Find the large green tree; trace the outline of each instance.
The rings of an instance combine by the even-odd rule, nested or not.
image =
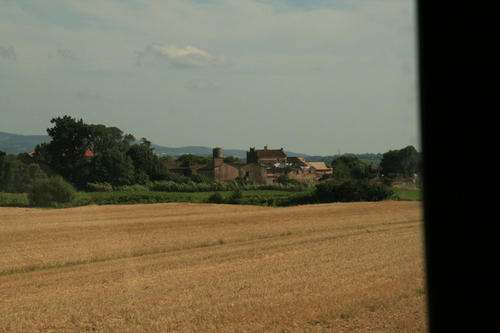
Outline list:
[[[168,170],[164,162],[159,159],[153,152],[153,148],[150,148],[151,142],[143,138],[142,139],[143,143],[132,145],[125,154],[131,158],[134,168],[136,176],[136,183],[144,183],[148,181],[164,180],[167,179]]]
[[[96,168],[111,168],[103,165],[108,162],[116,167],[117,154],[114,152],[98,159],[94,163],[93,159],[110,151],[118,151],[124,154],[130,148],[130,144],[136,139],[130,134],[124,135],[122,131],[116,127],[107,127],[101,124],[85,124],[82,119],[76,119],[66,115],[66,116],[54,118],[50,121],[55,125],[51,128],[47,128],[47,132],[52,139],[51,143],[44,143],[35,147],[36,158],[47,163],[57,172],[69,181],[79,187],[83,187],[87,181],[97,178],[102,179],[102,175],[89,174],[91,166],[94,173]],[[119,183],[127,183],[125,176]],[[127,164],[123,168],[128,169]],[[110,155],[116,156],[111,159]],[[113,182],[117,183],[116,178]]]
[[[383,154],[383,156],[380,165],[384,174],[387,175],[391,173],[400,173],[407,177],[411,177],[415,173],[420,172],[421,168],[421,156],[413,146],[408,146],[404,148],[399,150],[391,150]]]
[[[335,178],[340,179],[367,179],[369,176],[369,165],[360,161],[358,157],[354,156],[345,155],[337,158],[331,164]]]
[[[47,129],[47,133],[53,139],[50,143],[44,147],[44,153],[49,156],[47,161],[52,168],[70,182],[77,184],[80,182],[87,172],[88,159],[86,157],[86,152],[91,146],[90,134],[88,126],[84,123],[82,119],[76,119],[66,115],[62,117],[52,118],[50,122],[55,126]]]
[[[53,140],[49,143],[38,144],[35,150],[35,156],[38,160],[49,164],[54,170],[79,188],[84,188],[86,184],[98,182],[109,183],[115,186],[128,185],[134,183],[145,183],[156,180],[163,180],[168,178],[168,170],[164,162],[159,159],[153,152],[151,141],[141,138],[142,144],[132,144],[136,139],[130,134],[125,135],[118,127],[110,127],[100,124],[85,124],[82,119],[77,119],[67,116],[54,118],[50,121],[55,125],[46,131]]]
[[[89,169],[90,171],[86,178],[86,181],[92,183],[108,183],[114,186],[132,185],[135,181],[135,174],[132,159],[125,153],[118,149],[110,149],[94,157]]]
[[[87,125],[86,124],[89,136],[90,149],[93,151],[94,155],[98,155],[103,152],[112,149],[127,150],[131,142],[135,140],[134,136],[128,135],[124,135],[120,129],[116,127],[107,127],[101,124],[91,124]]]

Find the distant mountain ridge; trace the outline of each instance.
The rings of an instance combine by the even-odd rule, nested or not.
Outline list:
[[[36,145],[45,142],[49,142],[52,140],[50,136],[46,135],[25,135],[13,134],[4,132],[0,132],[0,150],[5,152],[8,154],[17,154],[21,153],[30,152],[35,149]]]
[[[53,139],[47,135],[22,135],[3,132],[0,132],[0,150],[4,151],[8,154],[16,154],[34,151],[37,144],[45,142],[49,142]],[[205,156],[211,156],[215,147],[211,148],[202,146],[190,146],[175,148],[161,146],[153,143],[150,147],[154,148],[154,152],[159,155],[169,155],[175,158],[184,154],[191,154]],[[224,155],[238,157],[244,159],[246,158],[246,150],[230,149],[225,149],[222,146]],[[285,151],[288,156],[299,156],[308,157],[311,155],[303,154],[299,154]]]

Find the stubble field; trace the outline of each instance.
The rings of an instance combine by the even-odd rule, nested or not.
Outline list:
[[[354,332],[426,332],[425,283],[422,235],[422,208],[420,202],[383,201],[372,203],[338,203],[280,208],[248,206],[178,203],[120,206],[92,206],[54,210],[18,208],[0,208],[0,332]]]

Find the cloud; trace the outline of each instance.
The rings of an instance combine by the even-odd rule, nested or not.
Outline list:
[[[153,44],[146,48],[145,52],[139,53],[138,63],[140,64],[145,55],[151,55],[168,60],[172,66],[183,69],[188,68],[194,68],[218,66],[224,66],[229,64],[229,60],[227,57],[219,55],[213,55],[205,51],[192,46],[188,46],[181,48],[174,45],[163,45]]]
[[[74,55],[70,50],[66,49],[59,49],[58,48],[57,53],[62,59],[66,60],[73,61],[76,59]]]
[[[5,59],[16,60],[16,58],[17,58],[13,47],[12,46],[8,47],[9,46],[0,45],[0,58]]]

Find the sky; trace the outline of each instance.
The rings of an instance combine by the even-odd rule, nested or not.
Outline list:
[[[144,137],[156,144],[169,147],[201,146],[231,149],[269,148],[313,155],[334,155],[340,153],[382,153],[412,145],[420,151],[415,0],[128,0],[48,0],[28,1],[0,0],[0,131],[26,135],[45,134],[52,118],[68,115],[88,123],[117,127],[139,139]]]

